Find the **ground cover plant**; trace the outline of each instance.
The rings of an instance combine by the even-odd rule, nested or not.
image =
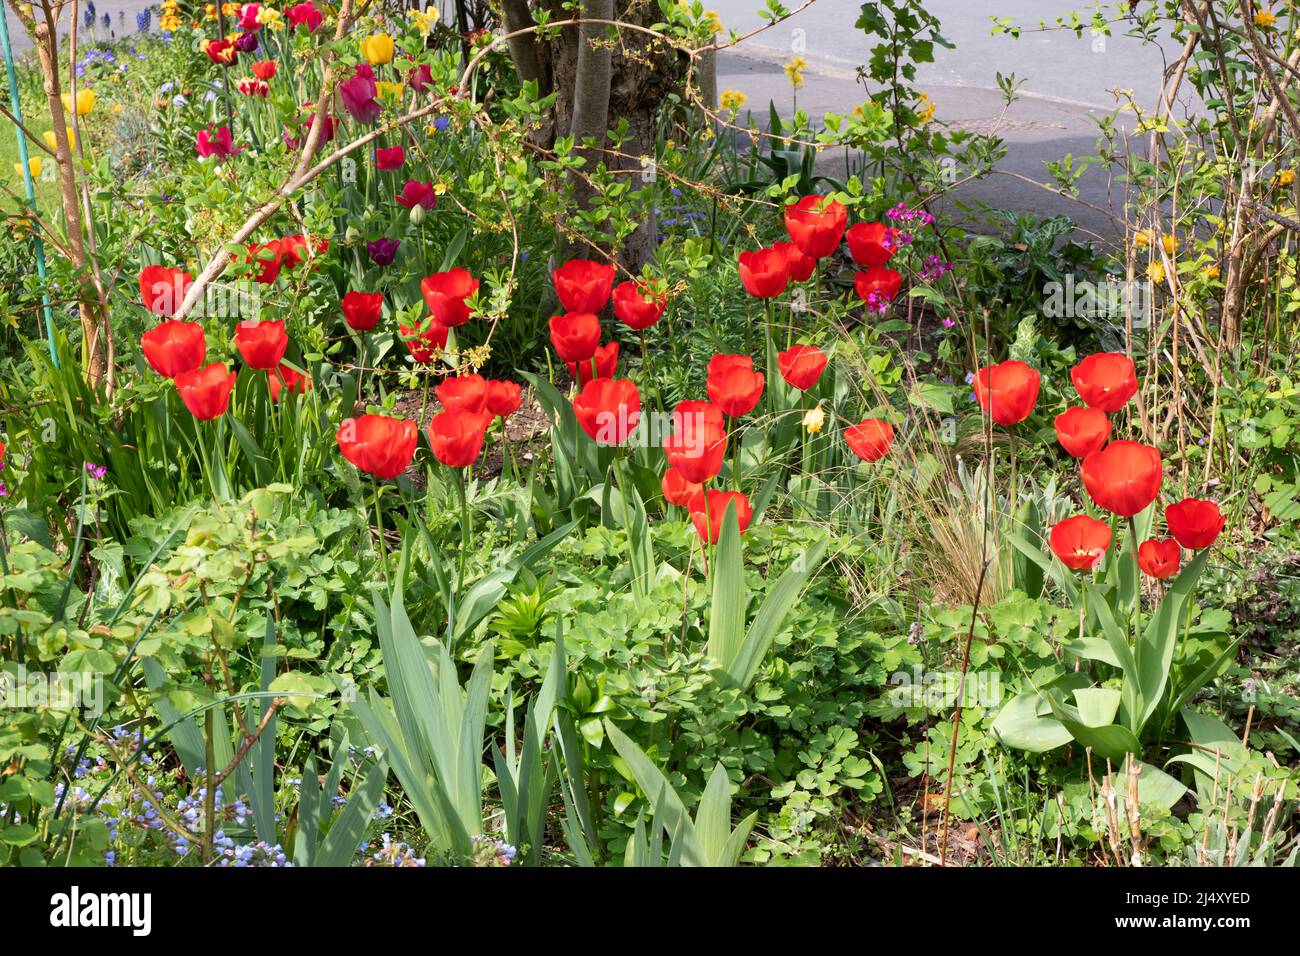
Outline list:
[[[861,100],[817,117],[798,107],[807,61],[786,62],[790,102],[754,103],[713,83],[718,59],[746,39],[698,0],[460,3],[453,12],[392,2],[163,3],[119,23],[81,3],[44,0],[7,11],[34,48],[7,75],[0,264],[0,692],[0,861],[11,866],[175,866],[1296,865],[1299,746],[1300,391],[1295,371],[1299,21],[1290,5],[1155,3],[1030,25],[992,17],[993,32],[1119,33],[1178,52],[1154,107],[1125,94],[1098,124],[1096,154],[1047,164],[1037,188],[1072,198],[1086,170],[1104,170],[1121,194],[1112,239],[1081,237],[1066,217],[1014,215],[967,201],[961,187],[994,175],[1007,150],[996,124],[978,133],[941,122],[916,73],[948,44],[939,17],[914,0],[845,5],[842,26],[862,39]],[[811,4],[767,2],[759,32],[781,28]],[[1009,69],[998,81],[1009,109],[1019,88]]]

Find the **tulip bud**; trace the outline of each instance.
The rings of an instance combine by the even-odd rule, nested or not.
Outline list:
[[[415,204],[410,210],[410,221],[417,226],[421,224],[425,216],[425,211],[423,205]]]

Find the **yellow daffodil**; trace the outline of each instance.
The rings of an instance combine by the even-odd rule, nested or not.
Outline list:
[[[30,157],[28,163],[28,169],[32,178],[35,179],[40,177],[42,169],[42,159],[39,157]],[[21,163],[17,162],[12,165],[15,172],[21,178],[23,174],[23,168]]]
[[[734,113],[742,109],[747,101],[747,96],[743,92],[732,89],[727,89],[720,94],[719,101],[721,108],[730,112]]]
[[[822,431],[826,417],[820,403],[805,413],[802,420],[803,427],[808,434],[817,434]]]
[[[57,151],[57,142],[55,132],[52,130],[43,132],[42,137],[45,142],[52,151]],[[75,131],[70,127],[66,127],[66,133],[70,148],[75,148],[76,144]]]
[[[388,63],[393,59],[394,51],[394,42],[391,36],[385,33],[376,33],[362,39],[361,44],[361,53],[371,65],[379,65]]]
[[[435,7],[429,7],[422,11],[413,9],[408,11],[408,18],[412,20],[422,37],[427,37],[439,19],[439,10]]]
[[[95,93],[91,88],[78,90],[76,98],[76,115],[85,116],[92,112],[95,104]],[[61,97],[64,109],[68,111],[73,110],[71,95],[65,92]]]
[[[405,86],[401,83],[394,83],[382,81],[376,81],[377,94],[379,98],[395,103],[400,102]]]

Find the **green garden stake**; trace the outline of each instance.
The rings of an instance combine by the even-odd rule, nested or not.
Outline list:
[[[2,43],[10,95],[11,111],[16,122],[15,130],[27,201],[32,212],[36,213],[35,188],[30,169],[26,138],[22,128],[23,119],[18,91],[17,79],[4,2],[0,2],[0,43]],[[41,291],[46,335],[51,359],[55,367],[60,367],[56,350],[51,302],[47,291]],[[46,267],[43,242],[38,232],[33,228],[33,240],[35,251],[37,273],[43,284],[46,277]]]

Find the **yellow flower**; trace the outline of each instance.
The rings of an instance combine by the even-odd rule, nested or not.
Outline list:
[[[1164,282],[1166,274],[1163,264],[1159,262],[1153,262],[1147,267],[1146,275],[1153,283],[1160,284]]]
[[[229,17],[236,17],[239,11],[239,4],[232,2],[227,2],[222,4],[221,11],[224,16]]]
[[[1173,256],[1178,247],[1178,241],[1173,234],[1162,236],[1162,247],[1166,255]]]
[[[783,69],[793,88],[798,91],[803,85],[803,73],[809,64],[801,55],[797,55],[785,65]]]
[[[935,114],[936,107],[926,93],[922,92],[919,95],[918,108],[916,112],[919,120],[924,124],[928,124],[933,118]]]
[[[1134,247],[1140,250],[1149,247],[1153,240],[1154,235],[1152,229],[1145,229],[1136,233],[1133,238]]]
[[[726,89],[720,95],[719,102],[722,109],[735,113],[745,106],[748,97],[743,92],[732,89]]]
[[[1260,9],[1254,16],[1253,21],[1255,25],[1263,29],[1271,29],[1276,22],[1277,18],[1270,10],[1264,9]]]
[[[371,65],[379,65],[388,63],[393,59],[394,51],[394,42],[391,36],[385,33],[377,33],[361,39],[361,53]]]
[[[724,31],[725,27],[717,11],[709,10],[704,12],[701,22],[715,35]]]
[[[376,81],[376,87],[379,98],[389,100],[395,103],[401,99],[405,86],[401,83],[396,83],[381,81]]]
[[[1220,267],[1217,263],[1206,266],[1202,271],[1202,275],[1205,279],[1210,280],[1217,279],[1220,275]]]
[[[42,159],[39,157],[30,157],[28,163],[28,169],[32,178],[35,179],[40,177],[42,169]],[[24,174],[21,162],[14,162],[13,167],[16,174],[20,177]]]
[[[429,7],[422,11],[413,9],[408,11],[408,16],[414,23],[422,37],[427,37],[441,16],[437,7]]]
[[[273,8],[264,7],[258,12],[257,22],[262,25],[266,26],[271,30],[276,31],[284,29],[284,25],[281,13]]]
[[[804,414],[802,422],[804,429],[810,434],[816,434],[821,432],[824,425],[826,417],[820,403]]]
[[[122,105],[119,103],[114,103],[112,106],[112,112],[115,114],[120,114],[122,110]]]
[[[217,18],[217,9],[215,3],[209,3],[204,6],[205,19],[216,20]]]
[[[436,196],[443,196],[447,191],[448,187],[444,182],[438,182],[433,185],[433,190]]]
[[[57,151],[57,142],[55,132],[52,130],[43,132],[42,137],[45,142],[52,151]],[[75,148],[76,144],[75,131],[70,127],[66,127],[66,133],[70,148]]]
[[[87,88],[78,91],[76,99],[76,115],[81,116],[87,115],[93,110],[95,103],[95,95],[93,89]],[[61,97],[64,109],[68,111],[72,110],[72,102],[70,94],[64,93]]]
[[[1285,169],[1278,172],[1273,179],[1273,185],[1276,187],[1287,187],[1293,184],[1295,180],[1295,172],[1291,169]]]

